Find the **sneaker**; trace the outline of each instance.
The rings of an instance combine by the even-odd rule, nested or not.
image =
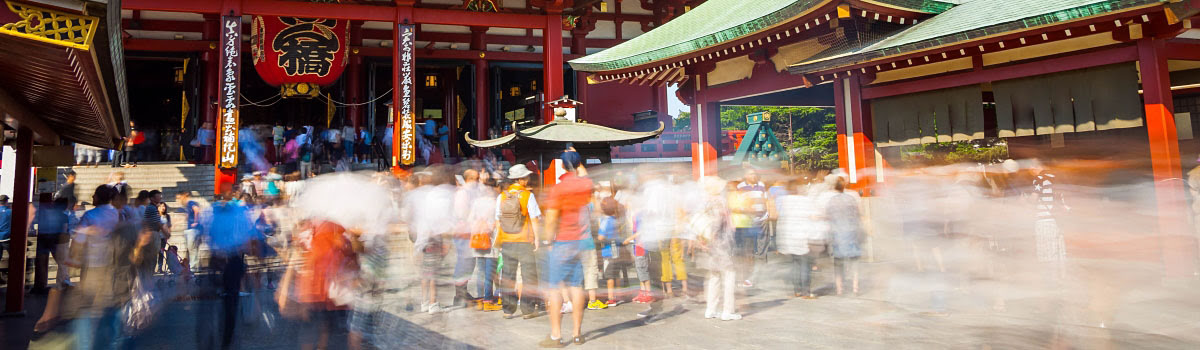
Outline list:
[[[489,301],[485,301],[479,304],[483,306],[482,307],[481,310],[487,312],[494,311],[498,311],[502,310],[502,306],[498,303],[493,303]]]
[[[573,311],[573,306],[571,302],[567,301],[568,302],[564,302],[562,308],[561,313],[563,314],[567,314]]]
[[[721,315],[721,320],[723,321],[738,320],[739,320],[743,317],[739,314],[733,313],[726,313]]]
[[[643,303],[643,304],[652,302],[652,297],[649,292],[644,291],[640,291],[638,296],[637,297],[636,296],[634,301],[638,303]]]
[[[637,317],[645,318],[656,314],[653,309],[653,307],[648,307],[648,308],[642,311],[637,314]]]
[[[421,305],[421,312],[424,313],[429,311],[430,307],[430,303],[426,302],[423,302]]]
[[[749,280],[745,280],[739,285],[742,287],[746,288],[750,288],[754,286],[752,282]]]
[[[428,308],[428,313],[431,314],[435,314],[441,312],[441,308],[439,304],[435,302],[435,303],[430,304]]]
[[[720,316],[720,313],[713,311],[706,311],[705,314],[705,319],[712,319],[716,318]]]
[[[614,307],[621,304],[623,303],[619,300],[614,299],[610,299],[605,302],[605,304],[609,307]]]
[[[588,303],[587,308],[590,310],[599,310],[608,308],[607,304],[599,300],[595,300],[593,301]]]

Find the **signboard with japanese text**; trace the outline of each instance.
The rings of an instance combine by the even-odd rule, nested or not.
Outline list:
[[[255,16],[251,22],[251,48],[254,67],[264,81],[273,86],[297,83],[311,83],[323,86],[332,85],[340,77],[349,58],[349,20],[301,18],[268,16]]]
[[[222,16],[219,41],[219,68],[221,72],[220,90],[218,94],[218,108],[219,128],[217,158],[219,168],[232,169],[238,166],[238,146],[240,69],[240,63],[242,23],[241,16]]]
[[[413,25],[405,24],[397,24],[399,42],[395,45],[398,59],[396,72],[398,85],[397,96],[395,105],[398,125],[397,132],[399,136],[399,165],[411,165],[415,163],[416,153],[415,107],[414,72],[414,57],[415,33]]]

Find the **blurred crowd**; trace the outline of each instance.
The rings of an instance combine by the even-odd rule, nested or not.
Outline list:
[[[282,322],[299,322],[301,342],[310,348],[394,347],[381,314],[393,299],[402,300],[403,310],[437,315],[450,312],[497,312],[502,319],[547,317],[551,326],[541,348],[585,343],[584,314],[627,304],[644,304],[637,317],[650,324],[663,318],[665,299],[704,305],[704,319],[739,321],[745,290],[790,286],[776,292],[807,301],[829,295],[859,296],[866,292],[886,300],[915,302],[914,308],[935,317],[952,312],[951,293],[981,295],[990,310],[1004,311],[1009,300],[1043,296],[1040,307],[1053,321],[1106,326],[1117,299],[1149,268],[1142,255],[1155,255],[1129,244],[1140,242],[1133,228],[1155,223],[1156,216],[1131,214],[1118,219],[1091,216],[1147,205],[1140,196],[1124,196],[1142,188],[1063,186],[1058,175],[1037,161],[899,170],[885,182],[865,189],[841,171],[791,175],[745,168],[728,177],[693,177],[687,167],[664,165],[589,170],[580,154],[568,147],[553,164],[564,174],[542,186],[531,166],[478,160],[451,166],[420,167],[410,174],[338,172],[310,178],[303,154],[284,177],[269,163],[209,202],[197,194],[180,193],[178,210],[167,207],[158,191],[131,194],[120,173],[90,192],[92,208],[79,212],[72,193],[44,197],[37,209],[39,253],[44,245],[59,264],[58,283],[35,332],[72,337],[83,348],[134,348],[168,301],[207,296],[219,301],[202,323],[212,325],[200,348],[236,347],[239,321],[249,317],[272,327]],[[862,265],[877,255],[904,257],[888,276],[875,276]],[[318,137],[308,127],[290,137],[284,130],[283,154]],[[173,226],[182,224],[185,246],[168,245]],[[331,334],[348,333],[347,344],[331,344]],[[170,213],[185,213],[185,223],[171,223]],[[875,192],[869,201],[859,194],[863,189]],[[560,329],[566,316],[571,329]]]

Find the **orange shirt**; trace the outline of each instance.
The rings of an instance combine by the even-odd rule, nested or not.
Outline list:
[[[499,207],[504,200],[513,196],[520,196],[519,198],[522,210],[522,214],[525,218],[523,229],[519,232],[512,233],[506,232],[498,227],[497,243],[532,243],[534,240],[534,234],[532,226],[531,214],[529,211],[529,201],[533,198],[531,193],[523,186],[517,183],[512,183],[500,196],[496,203]],[[499,216],[499,211],[496,215]]]
[[[354,252],[348,239],[344,236],[345,228],[333,222],[323,221],[314,225],[311,247],[305,261],[307,269],[299,274],[297,285],[298,293],[297,297],[300,302],[307,303],[325,304],[328,309],[337,308],[329,298],[329,286],[336,278],[347,276],[346,271],[353,271],[358,269],[356,252]]]
[[[585,239],[590,232],[590,213],[585,210],[591,201],[593,190],[593,181],[588,178],[577,176],[573,173],[568,173],[561,178],[559,183],[551,188],[547,208],[559,210],[558,229],[555,237],[555,241],[571,241]]]

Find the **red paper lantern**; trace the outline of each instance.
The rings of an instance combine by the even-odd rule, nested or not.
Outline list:
[[[286,84],[309,83],[325,86],[331,85],[340,77],[348,60],[349,20],[344,20],[265,16],[255,16],[252,21],[251,42],[254,66],[264,81],[271,85],[278,86]]]

